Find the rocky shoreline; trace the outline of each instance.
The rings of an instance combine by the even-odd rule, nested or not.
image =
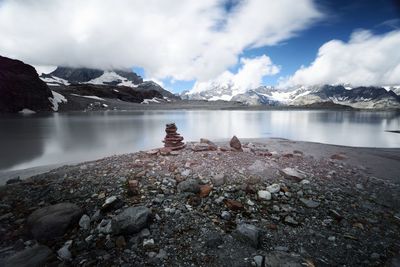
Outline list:
[[[332,153],[317,157],[306,150],[279,150],[265,142],[242,142],[236,139],[230,144],[217,144],[203,138],[201,142],[189,143],[181,150],[158,149],[111,157],[72,166],[64,166],[24,180],[14,180],[0,188],[0,266],[121,266],[284,266],[386,266],[398,266],[400,247],[400,184],[397,173],[390,173],[391,177],[379,176],[351,160],[351,153]],[[283,140],[281,146],[285,146],[291,141]]]

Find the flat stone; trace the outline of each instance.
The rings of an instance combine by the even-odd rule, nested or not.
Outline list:
[[[265,255],[265,267],[302,267],[302,261],[301,257],[292,256],[291,254],[284,252],[279,251],[275,251],[269,253]]]
[[[288,217],[287,215],[284,219],[284,222],[290,225],[295,226],[299,225],[299,223],[292,217],[288,215]]]
[[[124,210],[119,214],[114,217],[112,221],[112,228],[114,233],[121,233],[132,234],[138,232],[147,226],[148,222],[151,212],[147,207],[141,206],[136,207],[130,207]]]
[[[256,248],[258,248],[260,243],[260,233],[259,229],[255,226],[250,224],[239,224],[236,230],[237,236],[239,240],[252,246]]]
[[[238,201],[230,199],[224,199],[223,201],[224,203],[229,209],[234,211],[241,210],[244,208],[242,203],[238,202]]]
[[[299,198],[301,199],[299,199],[306,207],[311,208],[315,208],[319,206],[320,204],[321,203],[310,199]]]
[[[280,190],[281,189],[279,184],[273,184],[269,186],[265,189],[271,193],[278,193]]]
[[[103,219],[99,224],[97,227],[97,230],[101,233],[105,234],[109,234],[112,233],[113,229],[112,231],[112,221],[107,219]]]
[[[0,266],[11,267],[24,267],[41,266],[45,266],[47,259],[52,253],[51,249],[46,246],[42,245],[38,245],[33,247],[25,249],[21,251],[16,253],[5,260],[3,264],[0,262]]]
[[[267,200],[271,200],[272,196],[270,192],[265,190],[259,190],[257,193],[257,194],[260,199]]]
[[[214,175],[213,176],[211,179],[212,184],[213,182],[213,185],[217,186],[221,186],[226,183],[225,175],[223,173],[219,173]]]
[[[31,214],[28,218],[27,223],[30,230],[35,239],[42,241],[51,240],[63,236],[69,227],[77,223],[80,218],[82,214],[82,210],[76,205],[71,203],[60,203],[57,204],[38,209]]]
[[[263,260],[264,262],[264,257],[260,255],[258,255],[253,258],[255,263],[256,267],[264,267]]]
[[[193,179],[188,179],[184,181],[183,181],[178,184],[177,188],[179,192],[184,192],[199,193],[200,191],[200,186],[197,180]]]
[[[293,180],[299,182],[305,178],[305,174],[304,174],[293,168],[286,168],[279,171],[285,176],[285,177]]]

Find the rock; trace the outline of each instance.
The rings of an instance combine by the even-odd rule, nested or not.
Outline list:
[[[84,214],[79,221],[79,225],[82,229],[87,230],[90,228],[90,223],[91,221],[89,216],[85,214]]]
[[[260,199],[267,200],[271,200],[272,196],[270,192],[265,190],[259,190],[257,193],[257,194]]]
[[[336,237],[334,236],[330,236],[329,235],[328,240],[334,242],[336,239]]]
[[[284,252],[279,251],[275,251],[269,253],[265,255],[265,267],[303,267],[302,260],[300,257],[292,256],[291,254]]]
[[[298,182],[304,179],[305,177],[305,175],[297,170],[292,168],[286,168],[280,171],[285,177],[293,180],[297,182]]]
[[[214,186],[219,186],[223,185],[226,181],[225,176],[223,173],[219,173],[212,176],[214,177],[211,178],[211,182],[212,182]]]
[[[239,224],[236,230],[237,236],[237,238],[241,241],[249,244],[255,248],[258,248],[260,243],[260,233],[259,229],[255,226],[250,224]]]
[[[199,196],[203,198],[208,196],[212,190],[212,187],[209,185],[201,185],[200,187],[200,191]]]
[[[216,233],[212,233],[207,237],[205,242],[205,246],[209,248],[216,248],[221,245],[223,244],[223,240],[220,234]]]
[[[70,246],[71,246],[73,241],[71,240],[67,240],[69,241],[65,242],[64,246],[62,247],[57,251],[58,257],[65,261],[70,261],[72,258],[71,252],[69,250]]]
[[[125,247],[126,247],[126,242],[124,236],[118,236],[118,237],[115,242],[116,247],[121,249]]]
[[[343,160],[347,158],[345,155],[341,154],[333,154],[330,158],[334,160]]]
[[[226,220],[230,220],[231,218],[231,214],[227,211],[222,211],[221,216],[222,219]]]
[[[295,226],[299,225],[299,223],[292,217],[288,215],[288,217],[287,215],[284,219],[284,222],[290,225]]]
[[[113,218],[112,222],[112,226],[113,232],[117,233],[121,233],[132,234],[138,232],[147,226],[150,216],[151,212],[147,207],[141,206],[136,207],[131,207],[127,208]]]
[[[165,147],[170,149],[173,150],[179,150],[184,148],[185,146],[186,145],[182,142],[184,138],[177,133],[177,128],[174,122],[166,125],[166,135],[163,141]]]
[[[130,179],[128,182],[128,195],[130,196],[134,196],[139,194],[139,181],[135,179]]]
[[[300,198],[299,200],[308,208],[315,208],[319,206],[320,204],[321,203],[310,199],[308,199]]]
[[[21,267],[44,266],[47,260],[52,253],[51,249],[46,246],[42,245],[38,245],[33,247],[27,248],[21,251],[16,253],[8,258],[4,260],[4,265],[0,263],[1,266],[10,267]]]
[[[211,150],[217,150],[218,148],[218,146],[216,144],[209,140],[204,138],[201,138],[200,141],[200,143],[203,143],[208,145],[208,149]]]
[[[259,255],[258,255],[253,258],[255,263],[256,267],[264,267],[264,257]]]
[[[306,179],[302,180],[301,180],[300,184],[304,185],[309,184],[310,184],[310,181]]]
[[[224,199],[223,201],[224,203],[229,209],[234,211],[241,210],[244,208],[242,203],[238,202],[238,201],[230,199]]]
[[[7,180],[6,184],[8,185],[18,183],[22,181],[19,176],[8,180]]]
[[[271,193],[278,193],[280,190],[280,185],[278,184],[273,184],[269,186],[265,189]]]
[[[53,95],[50,89],[39,77],[34,67],[31,66],[20,61],[0,56],[0,113],[16,113],[24,109],[28,109],[34,111],[52,111],[52,106],[48,98],[53,99]]]
[[[266,169],[266,163],[260,160],[256,160],[253,164],[248,167],[248,169],[251,174],[258,175],[262,175]]]
[[[196,144],[192,145],[191,149],[196,152],[206,151],[210,150],[210,146],[208,144],[202,143],[194,143]]]
[[[193,179],[188,179],[184,181],[183,181],[178,184],[177,188],[179,192],[184,192],[199,193],[200,191],[200,186],[197,180]]]
[[[107,219],[103,219],[99,224],[97,228],[97,230],[101,233],[105,234],[109,234],[112,233],[113,229],[112,231],[112,221]]]
[[[143,242],[143,247],[150,247],[154,246],[155,242],[154,243],[154,239],[144,239]]]
[[[163,260],[167,258],[168,258],[167,252],[163,249],[160,249],[159,252],[155,257],[159,259]]]
[[[235,136],[234,135],[230,141],[230,147],[238,151],[242,151],[242,147],[241,143],[237,137]]]
[[[100,211],[107,212],[113,209],[117,209],[122,207],[123,205],[123,204],[122,200],[121,200],[115,196],[111,196],[106,199],[104,204],[102,206]]]
[[[38,240],[42,241],[51,240],[64,235],[68,228],[78,222],[82,214],[82,210],[76,205],[71,203],[61,203],[57,204],[38,209],[31,214],[28,218],[27,223],[33,236]]]
[[[375,252],[371,254],[370,257],[372,260],[376,260],[380,259],[380,254],[379,254]]]
[[[186,169],[182,171],[181,174],[183,177],[186,177],[190,175],[191,171],[190,169]]]

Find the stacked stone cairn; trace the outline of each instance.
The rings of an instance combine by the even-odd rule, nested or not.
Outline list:
[[[169,124],[166,124],[166,135],[163,141],[164,143],[164,147],[168,149],[175,150],[179,150],[184,148],[185,147],[185,143],[182,142],[184,138],[178,133],[177,132],[177,128],[174,122]]]

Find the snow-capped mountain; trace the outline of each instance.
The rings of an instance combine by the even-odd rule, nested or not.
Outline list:
[[[122,86],[134,88],[140,91],[147,92],[153,90],[159,93],[168,100],[177,100],[179,97],[165,89],[153,81],[143,81],[142,77],[131,71],[127,70],[104,70],[85,68],[56,67],[58,68],[49,74],[43,74],[39,77],[50,86],[57,87],[62,87],[81,84],[79,85],[85,84],[111,86]]]
[[[286,88],[277,88],[270,86],[261,86],[257,88],[249,90],[243,93],[233,94],[234,90],[229,86],[218,86],[205,91],[193,93],[189,91],[183,93],[181,97],[185,99],[208,100],[221,100],[241,102],[248,105],[270,105],[274,106],[285,105],[297,106],[312,105],[318,103],[330,103],[348,106],[355,108],[377,109],[394,108],[400,108],[400,97],[393,90],[400,90],[400,87],[391,87],[390,89],[378,87],[357,87],[353,88],[349,85],[339,85],[333,86],[329,85],[317,86],[301,86]]]

